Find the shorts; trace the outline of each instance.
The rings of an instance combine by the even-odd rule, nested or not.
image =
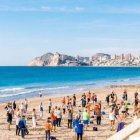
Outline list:
[[[52,126],[56,126],[56,121],[52,121]]]
[[[84,125],[88,125],[89,121],[87,120],[83,120],[83,123]]]
[[[126,112],[128,112],[128,108],[126,108]]]
[[[126,111],[122,111],[122,113],[126,113]]]

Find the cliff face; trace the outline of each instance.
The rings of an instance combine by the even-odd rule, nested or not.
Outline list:
[[[44,55],[39,57],[34,58],[29,64],[29,66],[76,66],[83,65],[79,63],[75,57],[70,56],[62,54],[57,53],[53,54],[52,53],[48,53]]]

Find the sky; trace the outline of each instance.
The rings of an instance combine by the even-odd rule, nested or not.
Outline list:
[[[112,54],[131,53],[135,55],[140,55],[140,0],[0,0],[0,65],[5,66],[23,66],[28,64],[34,57],[39,56],[48,52],[52,52],[53,53],[57,52],[74,56],[78,55],[85,56],[91,56],[96,53],[100,52]]]

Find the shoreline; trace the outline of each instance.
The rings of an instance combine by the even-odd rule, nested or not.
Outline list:
[[[71,96],[74,94],[76,95],[80,95],[84,93],[88,93],[86,92],[91,91],[93,92],[100,89],[111,89],[109,90],[116,88],[122,88],[120,89],[124,88],[122,89],[128,88],[140,88],[140,83],[136,83],[138,84],[119,84],[117,85],[113,84],[112,86],[112,84],[108,86],[104,86],[92,88],[88,89],[82,90],[76,93],[64,93],[66,94],[56,93],[55,95],[55,93],[51,95],[52,94],[46,95],[41,94],[43,95],[41,96],[48,98],[46,97],[52,98],[56,98],[60,96],[62,97]],[[4,104],[9,102],[18,101],[18,102],[23,100],[26,98],[20,98],[22,99],[18,99],[6,101],[0,101],[1,105],[3,102]],[[32,99],[30,100],[35,99],[41,98],[39,96],[39,95],[39,94],[28,98],[27,96],[27,99]],[[139,89],[135,89],[137,90]]]
[[[70,96],[70,97],[74,95],[72,94],[74,94],[79,97],[80,96],[84,93],[90,92],[88,91],[95,92],[101,90],[106,90],[106,89],[110,90],[111,93],[111,90],[115,89],[119,89],[123,90],[129,88],[127,89],[132,88],[134,88],[134,93],[136,90],[140,90],[137,88],[140,88],[140,84],[124,84],[122,85],[113,85],[101,87],[93,88],[95,89],[89,89],[83,90],[79,92],[75,93],[70,93],[62,94],[58,93],[60,94],[45,95],[42,94],[42,98],[39,97],[39,94],[35,96],[27,98],[17,99],[18,100],[14,99],[16,100],[2,101],[4,102],[0,101],[1,106],[0,104],[1,107],[2,104],[6,104],[10,102],[16,101],[17,103],[21,102],[20,103],[26,99],[31,100],[37,100],[45,98],[47,99],[49,98],[53,99],[60,98],[61,95],[61,98],[68,96]]]

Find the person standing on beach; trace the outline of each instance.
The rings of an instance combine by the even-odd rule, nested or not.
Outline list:
[[[37,118],[36,113],[36,109],[33,109],[32,114],[32,127],[34,131],[36,128],[36,116]]]
[[[71,103],[70,101],[67,106],[67,110],[72,110],[73,108],[72,104]]]
[[[91,96],[90,90],[87,95],[87,103],[90,102]]]
[[[28,105],[28,100],[26,98],[24,102],[25,108],[25,113],[27,113]]]
[[[128,96],[126,88],[124,91],[125,98],[127,101]]]
[[[8,109],[7,113],[7,117],[8,127],[7,125],[8,130],[10,130],[10,126],[12,123],[12,117],[13,119],[12,114],[12,110],[10,109]]]
[[[77,139],[78,140],[82,140],[83,134],[83,123],[82,125],[81,120],[79,120],[79,122],[76,126]]]
[[[21,135],[23,139],[25,136],[27,126],[26,125],[25,116],[22,116],[19,121],[18,126],[19,129],[18,134],[18,136],[20,131],[21,131]]]
[[[49,98],[48,105],[48,112],[50,113],[51,112],[52,104],[51,98],[50,100]]]
[[[97,109],[95,113],[96,115],[96,119],[97,125],[101,125],[101,110],[99,109]]]
[[[76,97],[74,93],[73,98],[73,107],[77,106],[76,105]]]
[[[62,114],[61,109],[59,107],[56,113],[57,121],[57,127],[61,127]]]
[[[56,116],[54,115],[54,111],[51,111],[50,116],[51,121],[52,125],[52,129],[55,133],[56,129],[56,122],[57,124],[56,120]]]
[[[58,124],[57,115],[58,107],[56,105],[54,109],[53,109],[55,117],[56,117],[56,125],[58,125],[57,122]]]
[[[74,120],[73,121],[73,126],[75,133],[76,131],[76,127],[80,120],[78,115],[76,115]]]
[[[25,107],[23,101],[20,106],[20,111],[21,117],[25,112]]]
[[[106,97],[107,107],[109,107],[110,97],[109,93]]]
[[[15,100],[12,105],[13,115],[14,116],[16,111],[16,107],[17,107]]]
[[[87,111],[87,109],[85,109],[83,113],[83,123],[85,127],[85,129],[86,131],[89,123],[89,115]]]
[[[113,109],[112,108],[109,114],[110,126],[111,127],[110,130],[113,131],[114,130],[115,120],[115,113]]]
[[[19,130],[20,132],[19,128],[20,129],[18,125],[19,125],[20,117],[20,115],[18,115],[16,119],[16,135],[19,135]]]
[[[48,119],[45,124],[45,134],[46,140],[50,140],[50,137],[51,133],[50,135],[52,128],[52,126],[49,119]]]
[[[16,108],[16,102],[14,100],[13,105],[12,107],[15,112]]]
[[[83,109],[86,105],[86,99],[85,92],[82,96],[81,100],[82,102],[82,107]]]
[[[128,116],[129,112],[128,114],[129,106],[128,108],[129,104],[128,99],[127,101],[125,98],[124,103],[126,109],[126,113]]]
[[[111,104],[114,100],[114,94],[115,94],[114,90],[113,90],[110,95],[111,99]]]
[[[68,112],[68,128],[72,129],[72,124],[73,118],[73,114],[72,110],[69,109]]]
[[[43,110],[44,112],[42,101],[41,104],[39,106],[40,118],[41,120],[43,116]]]

